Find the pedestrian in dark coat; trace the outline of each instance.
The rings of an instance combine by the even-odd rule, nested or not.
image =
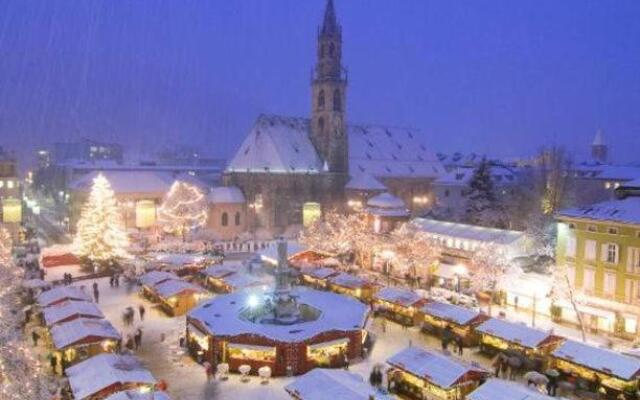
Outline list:
[[[144,306],[141,303],[138,308],[139,310],[140,320],[143,321],[144,319],[145,311],[146,311]]]
[[[40,337],[36,331],[34,330],[33,330],[31,335],[32,337],[33,345],[36,346],[38,345],[38,341]]]

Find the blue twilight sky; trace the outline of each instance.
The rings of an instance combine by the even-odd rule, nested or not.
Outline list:
[[[104,0],[0,0],[0,145],[23,151],[55,141],[86,136],[124,142],[136,154],[187,141],[217,156],[229,156],[244,137],[259,112],[308,116],[310,70],[314,61],[316,32],[326,0]],[[426,142],[438,151],[473,151],[505,156],[533,154],[541,144],[566,144],[580,156],[585,154],[596,129],[601,128],[615,158],[621,161],[640,161],[640,1],[508,0],[336,0],[337,13],[344,30],[345,65],[349,69],[348,116],[351,121],[381,123],[420,128]]]

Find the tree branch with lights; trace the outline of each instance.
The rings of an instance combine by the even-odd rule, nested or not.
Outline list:
[[[159,221],[165,231],[181,237],[185,240],[187,234],[205,225],[208,217],[208,206],[206,196],[197,186],[181,181],[175,181],[165,198],[159,210]]]
[[[489,294],[488,309],[488,314],[491,316],[494,292],[509,275],[510,267],[507,258],[496,244],[482,244],[474,251],[469,268],[471,288],[475,294],[484,293]]]
[[[109,181],[100,173],[94,180],[88,199],[83,208],[77,227],[77,233],[74,239],[74,251],[76,255],[92,264],[106,266],[128,256],[127,249],[129,242],[124,226],[121,213]]]

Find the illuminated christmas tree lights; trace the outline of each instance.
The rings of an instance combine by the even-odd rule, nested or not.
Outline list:
[[[202,191],[197,186],[181,181],[175,181],[163,202],[159,210],[159,220],[165,231],[180,236],[184,239],[186,234],[205,225],[208,214],[208,209],[206,197]]]

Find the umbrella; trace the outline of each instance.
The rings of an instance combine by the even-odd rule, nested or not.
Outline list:
[[[538,385],[540,385],[548,383],[549,379],[544,375],[536,371],[528,371],[524,376],[527,382],[531,381]]]
[[[545,371],[545,375],[549,376],[550,377],[559,377],[559,375],[560,375],[558,371],[554,369],[549,369]]]

